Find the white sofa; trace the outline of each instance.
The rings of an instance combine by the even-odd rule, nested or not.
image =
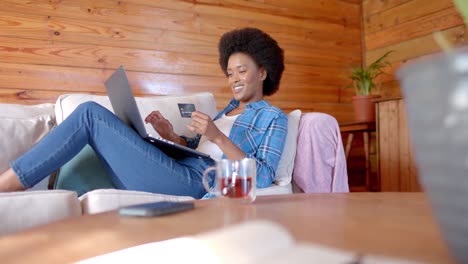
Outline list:
[[[88,192],[78,197],[76,192],[60,190],[55,190],[0,194],[0,208],[2,223],[0,227],[0,235],[14,232],[23,229],[70,217],[74,217],[84,214],[102,212],[115,209],[125,205],[162,200],[189,200],[194,198],[140,192],[105,189],[100,189]],[[0,171],[6,170],[10,161],[25,152],[51,130],[56,124],[60,124],[78,105],[86,101],[94,101],[111,110],[108,97],[84,94],[67,94],[59,97],[55,105],[51,104],[44,104],[31,106],[0,104],[0,132],[2,136],[0,140],[0,148],[3,152],[0,161]],[[141,114],[144,118],[150,111],[159,110],[173,125],[175,131],[179,134],[191,135],[186,126],[191,119],[180,117],[177,103],[195,103],[196,109],[213,116],[217,111],[213,95],[209,93],[199,93],[190,95],[176,96],[138,97],[137,102]],[[276,181],[271,186],[257,191],[257,195],[283,194],[292,193],[292,175],[294,164],[298,126],[301,115],[301,111],[297,110],[288,114],[289,121],[286,145],[277,173]],[[77,157],[72,172],[77,172],[84,168],[88,174],[93,171],[86,162]],[[147,127],[148,131],[153,134],[157,134],[149,124]]]

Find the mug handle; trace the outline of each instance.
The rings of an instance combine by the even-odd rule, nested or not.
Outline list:
[[[209,185],[207,178],[208,173],[211,171],[216,169],[216,167],[208,167],[204,172],[202,178],[202,182],[204,187],[207,192],[213,194],[212,188]]]

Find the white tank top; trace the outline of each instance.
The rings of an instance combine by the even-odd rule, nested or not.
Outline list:
[[[219,147],[215,144],[208,140],[207,140],[205,136],[202,136],[200,140],[199,144],[197,148],[198,151],[205,153],[211,156],[212,159],[216,160],[220,160],[223,154],[223,153]],[[228,137],[234,123],[238,115],[232,116],[226,116],[224,113],[220,118],[214,121],[214,123],[222,133]]]

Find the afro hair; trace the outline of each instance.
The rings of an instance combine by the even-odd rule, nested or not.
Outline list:
[[[255,28],[243,28],[224,33],[219,42],[219,62],[222,69],[227,77],[227,65],[230,56],[235,53],[244,53],[248,55],[256,62],[258,66],[265,68],[267,76],[263,83],[263,94],[268,96],[273,94],[278,90],[282,74],[284,70],[284,58],[283,51],[279,46],[277,42],[267,34],[260,30]]]

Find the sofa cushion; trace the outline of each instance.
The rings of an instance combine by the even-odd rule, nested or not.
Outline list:
[[[81,208],[76,192],[57,190],[50,190],[48,191],[14,192],[4,193],[0,193],[1,222],[0,229],[0,235],[8,234],[47,223],[81,215]]]
[[[53,128],[55,124],[54,105],[52,104],[43,104],[27,106],[26,105],[8,104],[0,104],[0,149],[2,153],[0,161],[0,172],[2,172],[9,168],[9,163],[27,151],[34,145]]]
[[[165,118],[172,121],[175,132],[180,135],[195,136],[192,132],[187,129],[187,125],[191,122],[191,118],[181,118],[179,110],[178,103],[191,103],[195,104],[196,110],[200,111],[213,117],[217,114],[216,106],[214,96],[210,93],[197,93],[189,95],[171,96],[136,97],[137,104],[142,118],[144,119],[150,112],[156,110],[160,111]],[[66,94],[60,96],[56,102],[55,109],[57,124],[59,124],[69,115],[75,110],[77,106],[86,101],[93,101],[98,103],[110,110],[113,111],[109,100],[107,96],[102,96],[86,94]],[[145,124],[147,132],[154,135],[157,135],[157,133],[150,124]],[[177,123],[173,121],[177,119]]]
[[[191,136],[190,132],[186,127],[190,122],[190,118],[181,118],[179,112],[177,103],[194,103],[197,110],[204,112],[214,117],[217,112],[214,98],[211,93],[199,93],[191,95],[173,96],[136,97],[137,102],[142,118],[146,117],[152,110],[158,110],[169,120],[177,120],[177,122],[172,122],[176,133]],[[77,190],[81,194],[101,187],[97,185],[93,187],[92,178],[96,177],[100,177],[99,181],[103,182],[111,183],[109,175],[107,176],[101,166],[92,166],[82,161],[85,160],[97,160],[97,155],[86,150],[85,153],[80,152],[75,158],[70,161],[73,165],[74,170],[66,168],[72,166],[67,163],[59,173],[58,177],[57,188],[63,188],[71,190]],[[297,134],[301,112],[299,109],[288,113],[288,133],[283,153],[278,166],[277,173],[274,185],[286,186],[291,183],[297,144]],[[80,104],[87,101],[94,101],[102,105],[112,111],[111,105],[107,96],[102,96],[83,94],[68,94],[58,97],[55,108],[58,125]],[[146,125],[147,131],[151,134],[157,134],[150,125]],[[88,186],[79,186],[81,182],[87,182]],[[79,169],[81,173],[72,173],[75,169]],[[76,176],[88,179],[75,179]]]
[[[146,192],[124,190],[106,189],[102,189],[89,192],[79,198],[81,202],[82,210],[83,214],[94,214],[117,209],[121,207],[138,204],[163,201],[176,201],[174,202],[183,201],[194,200],[194,198],[186,196],[175,196],[171,195],[157,194]]]
[[[72,190],[77,191],[80,196],[89,191],[102,188],[113,188],[113,184],[111,178],[105,171],[100,160],[89,145],[60,169],[57,175],[55,188],[60,189]],[[190,122],[190,118],[181,118],[178,108],[178,103],[193,103],[196,109],[214,117],[217,112],[213,95],[209,93],[197,93],[197,94],[178,96],[164,96],[142,97],[135,97],[142,117],[146,117],[152,110],[159,110],[168,120],[178,120],[172,123],[176,133],[180,134],[191,135],[191,133],[186,127]],[[87,101],[93,101],[98,103],[112,111],[111,105],[107,96],[102,96],[83,94],[66,94],[60,96],[56,102],[55,109],[58,125],[80,104]],[[147,131],[151,134],[157,134],[150,125],[146,125]]]
[[[290,184],[292,183],[279,185],[279,184],[274,183],[267,188],[258,188],[256,191],[256,196],[275,195],[289,194],[293,193],[292,184]]]
[[[290,184],[292,180],[292,176],[294,165],[295,155],[296,157],[297,138],[299,123],[301,116],[301,110],[294,110],[288,114],[288,132],[285,145],[280,161],[278,165],[277,174],[274,183],[281,186]]]

